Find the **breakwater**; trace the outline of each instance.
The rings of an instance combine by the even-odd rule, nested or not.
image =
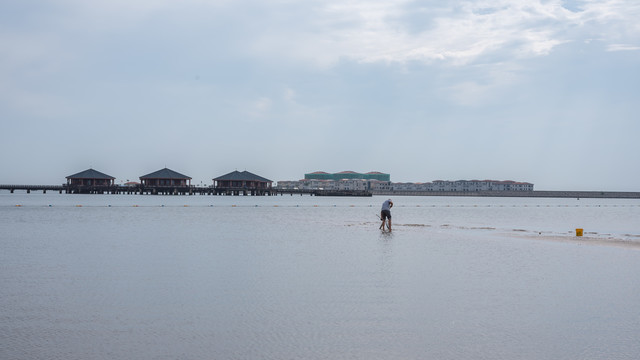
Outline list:
[[[374,191],[373,195],[420,196],[449,196],[472,197],[512,197],[567,198],[617,198],[640,199],[640,192],[625,192],[603,191],[543,191],[535,190],[533,191],[491,191],[457,192],[439,192],[417,191]]]

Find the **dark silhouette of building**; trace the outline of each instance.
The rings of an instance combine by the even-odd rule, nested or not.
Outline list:
[[[241,172],[237,171],[232,172],[214,179],[213,180],[216,194],[237,195],[271,195],[273,181],[246,171]]]
[[[67,181],[67,185],[71,187],[85,187],[108,186],[113,186],[116,178],[111,176],[90,168],[84,171],[66,177]]]
[[[187,187],[191,186],[191,180],[192,178],[169,169],[165,168],[146,175],[140,177],[141,184],[142,186],[157,187]]]

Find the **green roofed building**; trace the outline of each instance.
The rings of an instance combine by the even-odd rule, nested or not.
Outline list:
[[[305,174],[304,179],[307,180],[331,180],[338,181],[344,179],[356,179],[371,180],[386,181],[390,181],[390,174],[380,173],[382,172],[377,172],[359,173],[351,171],[345,171],[331,174],[326,172],[318,171],[317,172],[309,173]]]

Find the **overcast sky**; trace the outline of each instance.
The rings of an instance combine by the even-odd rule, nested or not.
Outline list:
[[[302,179],[305,172],[376,171],[389,173],[393,182],[426,182],[435,180],[488,179],[534,182],[536,190],[591,190],[640,191],[640,2],[636,0],[491,0],[481,1],[325,0],[319,1],[169,0],[27,0],[0,2],[0,183],[61,184],[67,176],[92,167],[117,178],[117,184],[166,167],[192,177],[192,184],[211,184],[211,179],[235,170],[246,170],[275,181]]]

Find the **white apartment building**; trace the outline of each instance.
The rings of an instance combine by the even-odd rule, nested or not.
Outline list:
[[[295,181],[277,181],[277,188],[283,190],[334,190],[357,191],[364,191],[368,190],[381,191],[390,191],[392,182],[388,181],[357,179],[327,180],[307,179]]]
[[[524,182],[488,180],[462,180],[452,181],[436,180],[432,182],[420,183],[393,183],[389,181],[354,179],[330,180],[305,179],[296,181],[278,181],[277,188],[284,190],[362,190],[391,192],[395,191],[416,192],[464,192],[487,191],[533,191],[534,185],[530,183]]]
[[[389,181],[371,180],[368,181],[369,190],[374,191],[390,191],[393,184]]]
[[[487,180],[464,180],[450,181],[436,180],[429,183],[392,183],[392,191],[399,191],[454,192],[494,191],[533,191],[533,184],[524,182]]]

